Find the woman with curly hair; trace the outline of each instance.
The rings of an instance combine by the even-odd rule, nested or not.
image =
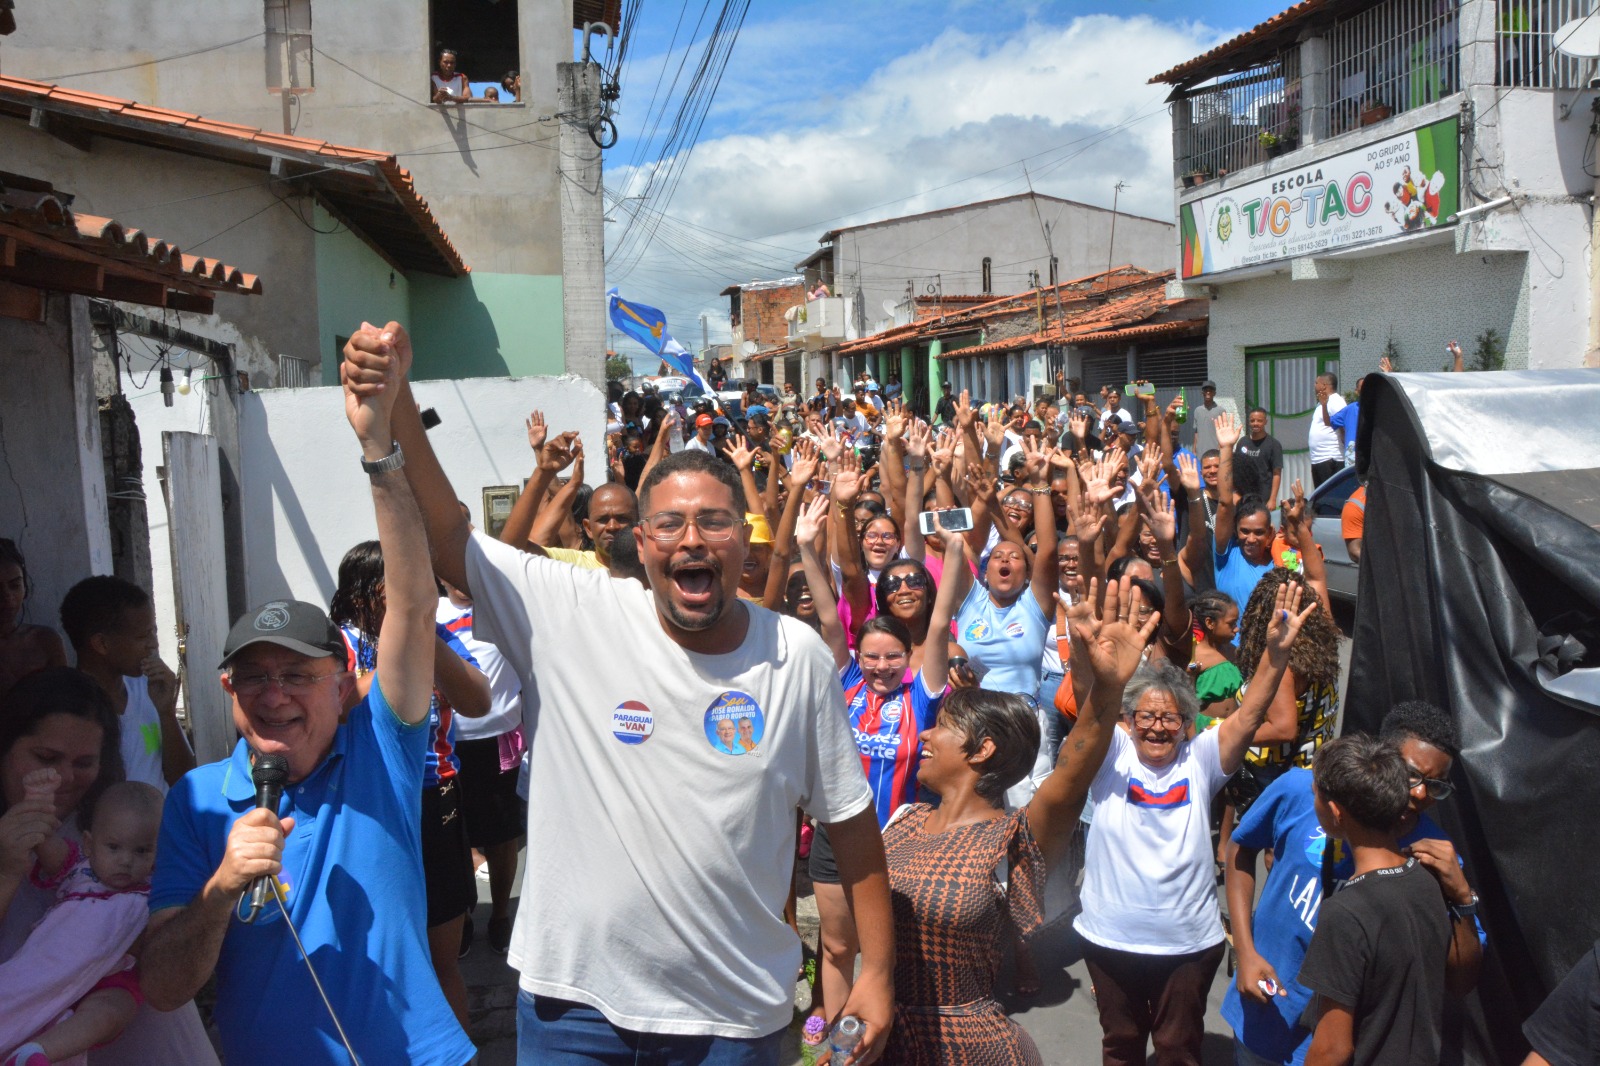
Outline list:
[[[1257,730],[1245,761],[1245,771],[1230,785],[1229,796],[1241,817],[1264,788],[1292,766],[1310,768],[1316,750],[1332,737],[1339,705],[1339,633],[1322,593],[1318,606],[1306,620],[1290,650],[1289,668],[1277,685],[1265,722]],[[1237,661],[1245,675],[1240,699],[1252,684],[1253,668],[1264,648],[1278,590],[1283,586],[1300,587],[1308,598],[1322,582],[1280,566],[1268,572],[1258,583],[1248,602],[1241,625],[1241,645]],[[1304,569],[1321,571],[1320,559],[1313,563],[1307,552]]]

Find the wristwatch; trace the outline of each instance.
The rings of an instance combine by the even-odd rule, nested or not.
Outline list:
[[[1456,919],[1473,918],[1477,915],[1479,908],[1479,897],[1476,893],[1472,893],[1470,902],[1466,904],[1450,904],[1449,909]]]
[[[391,471],[401,469],[405,463],[405,458],[401,447],[397,441],[392,441],[392,453],[376,461],[369,461],[363,456],[361,460],[361,465],[364,472],[371,476],[376,476]]]

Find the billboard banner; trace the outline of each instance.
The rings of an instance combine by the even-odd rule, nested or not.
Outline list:
[[[1328,252],[1447,225],[1458,209],[1460,178],[1459,121],[1455,116],[1356,149],[1296,166],[1281,168],[1268,177],[1181,205],[1182,277],[1193,278],[1238,268]]]

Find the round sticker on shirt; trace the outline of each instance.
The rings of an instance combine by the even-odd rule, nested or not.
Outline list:
[[[652,735],[654,724],[653,712],[644,704],[636,701],[625,701],[615,709],[612,716],[612,730],[615,738],[625,744],[634,745],[641,744]]]
[[[1019,638],[1025,635],[1025,628],[1020,622],[1012,621],[1005,626],[1005,631],[1008,636],[1014,638]]]
[[[750,695],[737,691],[727,691],[716,698],[705,713],[704,726],[706,736],[713,749],[722,754],[735,756],[747,754],[760,755],[758,746],[763,737],[765,720],[763,711]]]
[[[880,712],[882,720],[886,723],[891,725],[898,724],[903,714],[903,701],[897,697],[883,705]]]

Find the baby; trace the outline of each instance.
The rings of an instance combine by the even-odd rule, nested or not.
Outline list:
[[[113,1040],[134,1017],[142,1000],[133,958],[128,955],[142,935],[148,916],[148,881],[153,865],[163,800],[157,789],[135,781],[111,785],[93,806],[81,845],[54,836],[35,848],[34,885],[56,889],[56,901],[33,928],[25,944],[0,967],[0,1001],[8,1005],[0,1019],[0,1054],[9,1051],[0,1066],[41,1066],[76,1061],[87,1050]],[[22,780],[27,799],[51,798],[61,782],[56,770],[47,768],[31,772]]]

